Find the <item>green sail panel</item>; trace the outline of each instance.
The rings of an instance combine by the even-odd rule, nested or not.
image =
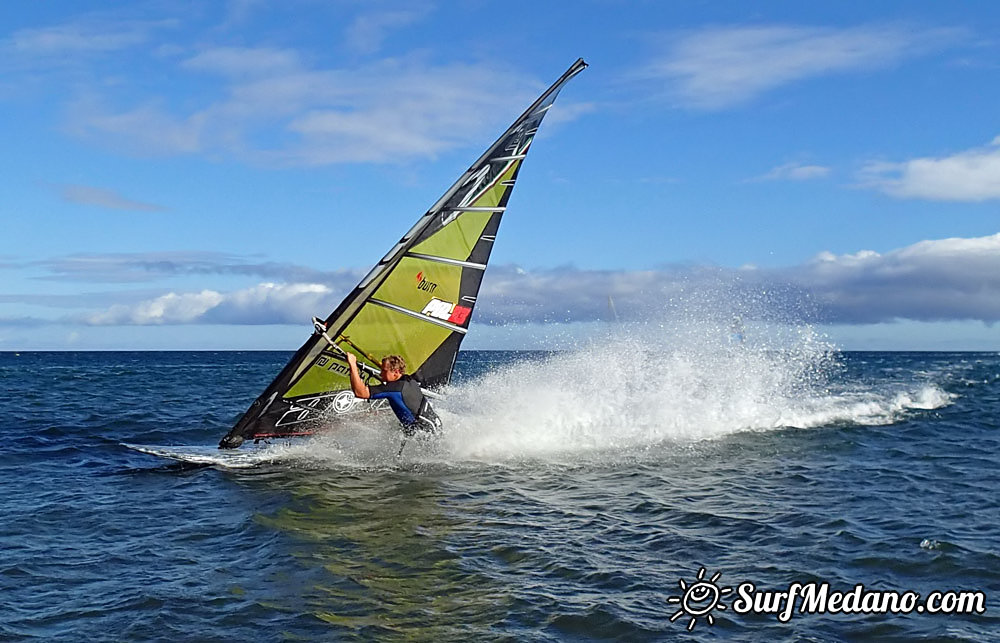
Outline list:
[[[355,319],[342,333],[356,346],[379,359],[387,355],[396,354],[404,358],[410,371],[421,364],[452,334],[452,330],[416,318],[386,307],[371,303],[365,305]],[[329,352],[322,355],[330,357],[330,364],[321,366],[319,359],[285,394],[286,399],[320,394],[335,390],[345,390],[350,388],[349,381],[342,371],[343,360]],[[345,343],[339,344],[361,357],[362,353]]]
[[[397,268],[374,293],[374,299],[396,305],[418,313],[425,314],[425,308],[435,299],[454,303],[459,300],[461,283],[463,272],[473,268],[465,268],[456,264],[451,264],[409,256],[401,259]]]
[[[524,159],[543,118],[564,85],[587,66],[581,58],[548,88],[458,179],[416,222],[316,329],[276,377],[220,442],[220,447],[236,447],[246,439],[311,433],[318,428],[332,428],[344,421],[356,421],[355,413],[374,410],[376,405],[356,399],[350,391],[344,350],[356,354],[363,365],[363,378],[377,384],[379,360],[386,355],[399,354],[407,361],[408,370],[426,390],[448,384],[461,342],[471,322],[482,278],[506,207]]]

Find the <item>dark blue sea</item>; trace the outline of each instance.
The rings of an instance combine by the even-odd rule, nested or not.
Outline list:
[[[220,641],[349,640],[410,641],[911,640],[1000,641],[1000,355],[993,353],[847,353],[818,348],[658,352],[621,346],[562,353],[462,352],[449,396],[439,406],[448,430],[438,441],[414,443],[397,460],[398,436],[364,427],[343,436],[270,446],[275,456],[248,468],[182,464],[131,451],[120,444],[213,445],[292,355],[284,352],[0,352],[0,640],[112,641]],[[795,583],[828,583],[831,590],[919,592],[966,590],[985,594],[985,613],[797,613],[784,623],[774,614],[735,613],[736,588],[743,582],[778,592]],[[682,601],[688,587],[707,581],[726,592],[707,615]]]

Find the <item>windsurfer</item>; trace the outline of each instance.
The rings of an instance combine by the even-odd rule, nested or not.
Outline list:
[[[373,400],[386,399],[400,422],[405,435],[410,436],[419,430],[435,433],[441,426],[440,420],[423,394],[417,381],[405,373],[405,361],[399,355],[391,355],[384,358],[381,363],[380,378],[384,384],[369,387],[361,377],[357,363],[357,358],[353,353],[347,352],[346,357],[350,372],[350,380],[352,391],[357,398]]]
[[[355,413],[391,405],[407,431],[439,429],[440,423],[424,398],[436,399],[431,390],[449,384],[462,339],[466,333],[502,217],[523,161],[541,123],[563,86],[588,65],[580,58],[541,95],[504,132],[406,232],[334,310],[323,319],[314,318],[312,334],[221,440],[220,448],[236,448],[244,441],[310,435],[351,422]],[[401,362],[379,378],[380,361],[370,356],[405,353],[414,379],[406,378]],[[370,404],[347,404],[357,398],[381,400]],[[354,351],[355,357],[349,370],[344,351]],[[364,344],[365,352],[353,342]]]

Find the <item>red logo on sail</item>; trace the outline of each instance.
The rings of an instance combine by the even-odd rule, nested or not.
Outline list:
[[[465,323],[471,313],[471,308],[461,306],[435,298],[433,298],[422,310],[423,314],[455,324],[460,325]]]
[[[422,271],[416,274],[417,288],[432,294],[437,287],[438,287],[438,283],[431,282],[424,278]]]

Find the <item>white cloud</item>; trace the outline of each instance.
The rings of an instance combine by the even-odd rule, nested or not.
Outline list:
[[[188,69],[236,77],[245,76],[269,76],[297,72],[302,68],[298,53],[293,50],[262,47],[258,48],[240,47],[212,47],[182,61],[181,66]]]
[[[325,316],[347,291],[336,293],[341,297],[334,297],[334,291],[328,285],[295,283],[291,284],[281,284],[265,283],[227,295],[212,315],[212,322],[241,324],[252,323],[291,323],[306,324],[314,315]]]
[[[262,45],[246,40],[245,18],[264,21],[268,12],[284,9],[247,0],[230,4],[231,24],[204,29],[211,13],[198,12],[171,20],[124,20],[121,11],[91,13],[55,26],[15,31],[0,41],[0,84],[0,98],[23,97],[26,91],[52,94],[52,101],[63,101],[63,130],[97,145],[140,156],[193,155],[272,166],[303,166],[351,162],[404,162],[414,158],[429,158],[464,145],[482,146],[546,85],[502,62],[478,62],[468,54],[440,64],[431,49],[401,52],[395,57],[372,58],[393,31],[413,24],[434,9],[414,2],[401,8],[331,7],[324,9],[343,20],[340,38],[316,49],[285,46],[282,33],[269,34]],[[550,120],[574,118],[593,107],[585,105],[553,112]],[[360,60],[330,57],[340,47],[361,53]],[[181,25],[186,28],[170,35],[169,28]]]
[[[795,163],[789,163],[774,168],[765,174],[752,180],[757,181],[786,180],[799,181],[816,179],[825,177],[829,175],[831,171],[830,167],[815,165],[803,165]]]
[[[86,97],[72,106],[70,129],[76,134],[97,140],[102,144],[116,146],[142,154],[154,155],[190,154],[204,150],[204,133],[208,124],[202,114],[195,113],[187,117],[177,118],[165,111],[157,101],[152,101],[144,105],[124,111],[110,111],[94,97]]]
[[[329,297],[332,291],[328,286],[320,284],[283,284],[263,283],[251,288],[228,293],[206,290],[196,293],[170,293],[132,305],[114,305],[105,311],[84,316],[83,322],[92,325],[153,325],[203,323],[256,324],[305,323],[314,315],[330,306]]]
[[[646,65],[642,73],[645,77],[666,81],[672,84],[671,94],[683,105],[704,109],[722,109],[743,103],[779,86],[809,78],[839,72],[871,70],[891,66],[903,59],[948,45],[961,34],[956,30],[907,28],[895,26],[866,26],[840,29],[793,26],[760,26],[756,27],[712,27],[674,37],[666,54]]]
[[[296,69],[294,57],[287,51],[250,49],[250,58],[265,59],[253,76],[247,75],[251,60],[241,60],[241,51],[212,49],[185,61],[186,68],[225,73],[220,95],[186,111],[169,107],[164,99],[150,98],[138,106],[122,109],[111,107],[109,98],[93,95],[77,101],[71,109],[69,128],[80,136],[138,154],[200,154],[233,156],[252,162],[277,165],[314,165],[345,162],[382,162],[413,158],[428,158],[461,145],[489,142],[489,133],[514,116],[540,86],[516,73],[485,64],[424,65],[417,60],[387,60],[354,69]]]
[[[868,163],[859,174],[862,186],[876,188],[894,197],[947,201],[976,202],[1000,198],[1000,137],[996,137],[987,147],[975,148],[939,158],[927,157],[913,159],[899,163],[875,162]]]
[[[47,27],[23,29],[16,31],[0,43],[0,51],[9,56],[51,59],[66,57],[71,61],[74,56],[113,52],[137,46],[148,41],[153,31],[157,29],[176,26],[177,22],[172,20],[148,21],[130,21],[92,18],[77,22]]]
[[[371,54],[381,49],[384,40],[391,31],[407,26],[423,18],[427,13],[426,9],[411,9],[378,11],[358,16],[346,30],[344,41],[347,47],[356,52],[364,54]]]
[[[144,212],[161,212],[167,210],[163,206],[129,199],[111,190],[83,185],[62,185],[57,187],[60,195],[63,200],[73,203],[96,206],[109,209]]]
[[[9,49],[19,53],[31,55],[61,55],[84,52],[98,51],[103,52],[112,51],[136,45],[143,41],[145,35],[136,31],[123,31],[101,32],[75,25],[67,25],[40,29],[22,30],[14,33],[6,43]]]
[[[562,123],[575,121],[584,115],[590,114],[599,110],[599,104],[592,102],[573,102],[561,100],[555,103],[550,111],[546,116],[545,124],[546,128],[542,131],[547,131]]]
[[[115,305],[105,312],[87,316],[87,322],[94,325],[118,325],[133,324],[137,325],[189,323],[198,320],[223,301],[223,294],[210,290],[205,290],[198,293],[188,293],[184,294],[170,293],[133,306]]]

